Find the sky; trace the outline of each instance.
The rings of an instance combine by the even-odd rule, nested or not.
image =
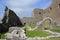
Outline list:
[[[17,15],[17,16],[21,18],[26,17],[32,17],[32,12],[35,8],[44,9],[48,8],[51,4],[52,2],[52,0],[0,0],[0,19],[2,19],[4,15],[5,10],[4,12],[5,6],[6,6],[10,9],[14,11]]]

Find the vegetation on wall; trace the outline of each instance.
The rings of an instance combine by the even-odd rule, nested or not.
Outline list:
[[[49,28],[49,25],[45,25],[44,28],[46,30],[50,29]]]

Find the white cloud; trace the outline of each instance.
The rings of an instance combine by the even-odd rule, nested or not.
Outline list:
[[[11,10],[14,10],[16,12],[21,12],[23,10],[19,8],[11,8]]]
[[[13,10],[18,14],[16,15],[20,15],[21,17],[20,13],[21,14],[23,15],[21,16],[27,16],[24,14],[28,14],[29,15],[31,13],[33,8],[30,7],[35,4],[41,0],[5,0],[6,4],[6,6],[7,4],[9,8]]]
[[[6,0],[7,4],[14,6],[29,6],[34,4],[40,0]]]
[[[14,9],[14,12],[20,17],[30,16],[29,17],[31,16],[31,11],[32,13],[33,8],[20,8],[22,9],[18,8],[11,8],[13,11]]]

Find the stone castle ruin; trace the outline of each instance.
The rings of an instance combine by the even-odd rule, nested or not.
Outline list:
[[[5,28],[6,26],[8,28],[12,26],[19,26],[19,27],[22,27],[24,24],[29,25],[29,24],[35,24],[36,25],[36,28],[40,28],[41,30],[45,24],[48,24],[49,25],[51,24],[52,26],[49,27],[54,27],[55,28],[56,27],[56,28],[60,28],[60,0],[52,0],[52,3],[51,6],[44,10],[43,9],[36,8],[33,10],[32,17],[25,17],[23,19],[19,19],[18,16],[15,13],[14,11],[12,11],[11,9],[8,9],[7,7],[5,8],[5,13],[3,19],[2,19],[2,23],[0,23],[0,26],[2,25]],[[53,19],[53,23],[52,22],[51,19]],[[0,28],[0,30],[2,30],[1,28],[3,27]],[[45,20],[44,22],[43,20]],[[47,19],[48,18],[48,19]],[[51,23],[52,23],[52,24]]]
[[[29,25],[29,24],[36,24],[37,25],[39,23],[39,25],[41,24],[39,22],[41,22],[45,18],[49,17],[49,18],[53,19],[54,23],[52,24],[53,25],[53,27],[60,28],[60,0],[52,0],[52,4],[50,5],[51,6],[44,10],[43,9],[35,8],[32,14],[32,17],[25,17],[22,19],[23,21],[22,23],[24,23]],[[49,19],[49,21],[46,21],[49,22],[51,20]],[[41,28],[41,26],[39,26]],[[42,23],[42,24],[45,25]],[[46,22],[45,23],[46,24]],[[51,22],[52,22],[52,21]]]
[[[35,22],[39,22],[40,21],[44,18],[49,17],[53,19],[56,23],[60,24],[60,0],[52,0],[52,2],[51,6],[44,10],[42,9],[37,9],[39,8],[34,9],[33,13],[31,18],[29,17],[24,17],[23,19],[24,21],[29,20],[25,23],[27,24],[29,23],[27,22],[34,19]],[[28,19],[30,18],[30,20]],[[30,23],[32,23],[31,21]],[[26,18],[26,19],[25,20],[25,18]],[[33,21],[33,23],[34,23],[34,22]]]
[[[43,19],[43,13],[44,13],[43,9],[40,9],[36,8],[36,10],[35,8],[32,14],[32,17],[24,17],[22,20],[24,21],[21,23],[25,24],[24,23],[28,25],[31,24],[35,24]]]

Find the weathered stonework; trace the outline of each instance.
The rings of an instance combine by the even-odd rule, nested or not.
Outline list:
[[[41,37],[34,37],[34,38],[25,38],[25,39],[23,39],[21,37],[23,35],[22,32],[21,33],[22,35],[19,36],[20,31],[22,31],[22,30],[20,30],[20,27],[17,27],[17,28],[14,26],[14,28],[13,27],[9,29],[10,30],[9,32],[13,31],[13,30],[19,30],[19,33],[15,31],[15,32],[11,35],[10,36],[8,35],[7,36],[9,36],[9,37],[6,38],[6,40],[45,40],[46,38],[56,38],[59,37],[60,38],[60,33],[54,33],[54,32],[52,32],[50,30],[44,30],[44,26],[48,25],[49,26],[49,29],[51,28],[57,28],[60,29],[60,0],[52,0],[52,3],[50,7],[48,7],[47,9],[43,10],[42,9],[38,9],[38,8],[34,9],[33,14],[32,14],[32,17],[25,17],[23,19],[21,19],[21,21],[23,24],[28,24],[29,25],[29,24],[36,24],[37,25],[36,28],[33,28],[32,30],[44,30],[46,32],[53,34],[53,36],[43,37],[42,39]],[[6,17],[6,18],[3,18],[2,22],[3,22],[4,25],[0,24],[0,30],[2,29],[2,31],[5,29],[6,26],[5,26],[6,22],[8,23],[9,25],[16,25],[17,23],[20,24],[18,21],[20,20],[18,18],[16,18],[16,15],[14,14],[14,12],[13,13],[11,13],[13,11],[9,9],[9,10],[7,10],[8,8],[6,8],[6,10],[5,10],[5,16],[4,17]],[[8,11],[10,10],[10,12],[9,13],[11,13],[11,14],[8,15]],[[7,19],[10,18],[9,20]],[[11,39],[10,36],[12,37]],[[25,33],[24,31],[23,33]],[[11,19],[11,18],[13,18]],[[9,21],[11,21],[9,22]],[[1,26],[3,26],[1,27]],[[9,16],[9,17],[8,17]],[[13,16],[14,16],[14,17]],[[17,20],[18,19],[18,20]],[[53,19],[53,20],[52,19]],[[8,20],[8,21],[7,21]],[[13,23],[12,23],[13,22]],[[3,28],[2,28],[3,27]],[[3,29],[4,28],[4,29]],[[16,33],[16,34],[15,34]],[[24,37],[23,38],[24,38]]]
[[[28,18],[27,17],[23,19],[22,19],[24,21],[24,23],[26,23],[26,24],[31,24],[31,23],[34,23],[34,24],[38,23],[39,21],[42,21],[44,18],[49,17],[52,18],[54,22],[55,21],[57,25],[59,25],[60,26],[60,0],[52,0],[52,4],[50,5],[51,6],[44,10],[43,9],[35,8],[32,14],[32,17],[30,18],[28,17]],[[55,27],[58,27],[55,25]],[[32,20],[34,20],[32,21]],[[27,19],[26,18],[27,18]],[[30,19],[30,20],[29,19]],[[54,25],[54,24],[53,25]]]
[[[60,24],[60,0],[52,0],[52,2],[51,6],[46,9],[45,12],[44,16],[48,17],[46,16],[48,16],[52,18],[53,18],[53,20],[59,24]]]
[[[43,19],[43,15],[44,13],[43,9],[39,9],[37,8],[33,10],[32,17],[25,17],[21,20],[23,20],[22,23],[25,24],[23,23],[30,24],[35,24]]]
[[[29,24],[37,24],[38,22],[42,21],[43,19],[48,17],[52,18],[54,22],[55,21],[55,23],[53,24],[54,28],[57,28],[57,27],[60,28],[60,0],[52,0],[52,3],[51,6],[44,10],[43,9],[36,8],[33,10],[32,17],[25,17],[23,19],[20,20],[17,15],[15,14],[15,12],[10,9],[9,9],[6,6],[5,13],[3,19],[2,19],[2,23],[1,26],[7,27],[8,28],[8,26],[20,26],[21,27],[23,24],[28,24],[29,25]],[[40,25],[40,28],[42,28],[42,26]],[[44,25],[47,23],[44,23]],[[55,23],[57,24],[55,25]],[[22,23],[24,23],[22,24]],[[2,25],[2,24],[4,24]],[[55,25],[55,26],[54,25]]]

